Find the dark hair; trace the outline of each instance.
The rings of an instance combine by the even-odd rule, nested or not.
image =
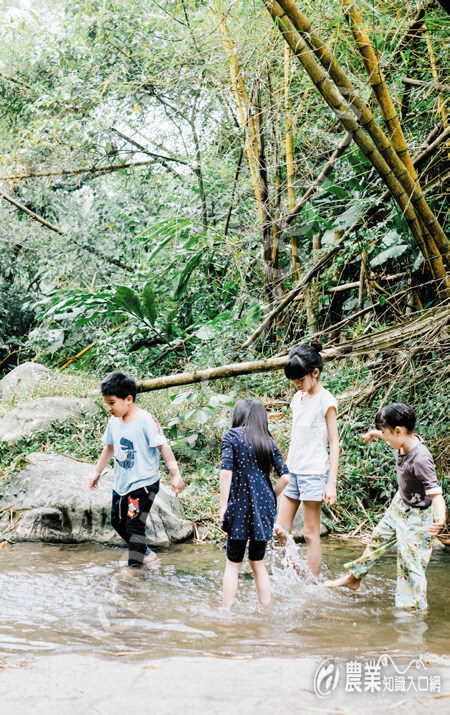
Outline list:
[[[297,345],[290,350],[288,362],[284,369],[286,377],[291,380],[301,379],[306,375],[311,375],[316,368],[321,372],[323,368],[323,359],[320,353],[322,346],[318,340],[313,339],[310,345],[304,344]]]
[[[118,372],[112,372],[104,378],[100,385],[100,389],[103,396],[115,396],[121,399],[125,399],[129,395],[131,395],[134,402],[137,390],[135,381],[131,376]]]
[[[233,413],[232,422],[232,429],[240,426],[244,426],[250,409],[252,404],[252,400],[248,399],[240,399],[235,405]]]
[[[269,430],[267,413],[265,407],[261,402],[254,400],[245,400],[248,404],[248,410],[245,421],[244,429],[254,453],[258,465],[264,474],[269,475],[273,464],[273,440]]]
[[[388,427],[393,430],[396,426],[405,427],[407,430],[409,434],[414,430],[416,419],[414,408],[401,402],[395,402],[379,409],[375,417],[375,424],[377,428]]]

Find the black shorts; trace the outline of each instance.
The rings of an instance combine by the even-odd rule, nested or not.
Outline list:
[[[234,563],[241,563],[243,560],[248,539],[241,540],[231,539],[229,536],[227,539],[226,552],[228,560]],[[267,541],[258,541],[251,538],[249,540],[249,546],[248,555],[250,561],[260,561],[264,559],[267,545]]]

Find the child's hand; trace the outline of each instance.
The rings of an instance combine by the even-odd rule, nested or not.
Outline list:
[[[327,484],[325,490],[323,498],[323,502],[328,505],[331,506],[335,504],[337,500],[336,485],[334,484],[331,485]]]
[[[101,475],[97,473],[93,473],[95,474],[90,477],[89,484],[89,489],[94,490],[98,488],[98,483]]]
[[[185,486],[185,484],[180,474],[173,476],[171,480],[171,485],[172,489],[176,496],[177,496],[184,490]]]
[[[371,430],[361,436],[364,443],[369,444],[372,440],[377,438],[379,435],[378,436],[378,431],[372,430]]]
[[[223,522],[227,507],[227,505],[220,509],[220,515],[219,519],[221,524]]]
[[[429,532],[433,535],[437,535],[443,527],[445,524],[446,520],[445,516],[441,517],[435,515],[434,518],[434,523],[428,528]]]

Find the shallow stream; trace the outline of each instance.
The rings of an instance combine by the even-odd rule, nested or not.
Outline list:
[[[305,548],[299,546],[298,571],[284,567],[279,547],[270,547],[266,561],[272,576],[273,604],[265,611],[258,606],[252,577],[247,565],[240,578],[238,598],[232,613],[220,610],[221,583],[225,559],[224,551],[211,544],[185,543],[159,552],[160,564],[150,570],[129,570],[124,565],[125,552],[91,545],[70,545],[18,544],[0,551],[0,656],[85,652],[163,657],[184,655],[245,656],[255,657],[321,655],[397,651],[406,654],[443,654],[448,651],[450,604],[449,553],[439,551],[434,553],[427,572],[429,609],[425,614],[400,612],[394,608],[395,574],[395,553],[390,553],[365,579],[357,594],[344,589],[332,591],[306,581]],[[334,577],[342,573],[341,565],[361,554],[363,546],[330,538],[323,541],[325,564],[321,578]]]

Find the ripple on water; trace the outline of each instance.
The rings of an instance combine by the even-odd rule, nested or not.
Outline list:
[[[393,607],[395,586],[395,553],[391,555],[366,578],[357,594],[344,589],[331,591],[323,586],[324,578],[342,573],[342,564],[361,553],[361,546],[345,546],[330,539],[324,541],[324,568],[316,586],[307,567],[305,548],[289,543],[286,551],[275,545],[268,549],[267,564],[272,576],[273,603],[265,610],[258,605],[250,569],[244,564],[237,601],[231,613],[221,609],[221,587],[225,557],[223,551],[211,545],[184,544],[159,553],[159,564],[149,570],[131,570],[124,566],[124,554],[118,550],[89,546],[60,546],[21,544],[4,550],[0,557],[0,654],[87,650],[92,651],[132,651],[154,656],[209,654],[214,655],[253,656],[321,654],[326,655],[365,649],[444,653],[447,646],[446,623],[450,612],[446,588],[448,554],[435,554],[430,565],[429,612],[423,615],[399,612]]]

